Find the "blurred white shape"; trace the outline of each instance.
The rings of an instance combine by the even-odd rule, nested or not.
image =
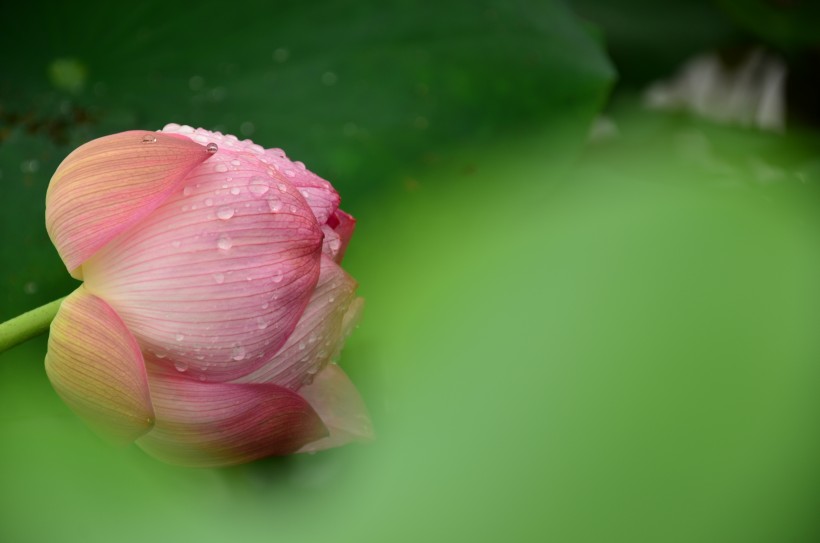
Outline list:
[[[602,115],[596,118],[590,128],[588,135],[588,142],[596,142],[608,140],[618,136],[620,131],[616,123],[609,117]]]
[[[782,60],[757,48],[750,53],[737,68],[726,67],[716,54],[712,53],[700,55],[688,61],[672,79],[651,84],[644,94],[644,104],[651,109],[670,110],[688,110],[700,116],[717,122],[747,126],[755,126],[763,130],[782,132],[785,125],[785,91],[786,67]]]

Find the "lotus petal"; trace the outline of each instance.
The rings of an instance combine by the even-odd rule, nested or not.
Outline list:
[[[46,372],[54,388],[67,404],[95,430],[117,442],[129,443],[150,429],[154,419],[154,412],[149,392],[146,370],[139,346],[118,315],[106,302],[91,294],[82,285],[64,300],[52,324],[45,364]]]
[[[180,187],[186,175],[210,156],[205,147],[185,138],[148,131],[129,131],[100,138],[87,143],[74,151],[61,163],[51,180],[46,197],[46,227],[53,242],[70,273],[76,278],[82,278],[81,265],[115,237],[135,225],[158,207]]]

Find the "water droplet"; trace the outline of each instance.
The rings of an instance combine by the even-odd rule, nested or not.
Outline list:
[[[251,136],[255,130],[255,127],[253,123],[249,121],[244,121],[240,126],[240,132],[245,136]]]
[[[333,303],[335,301],[335,297],[331,296],[329,298],[329,303]]]
[[[232,246],[232,240],[226,235],[222,235],[218,240],[217,245],[220,250],[225,250],[225,251],[229,250]]]
[[[260,317],[258,318],[257,319],[257,328],[261,330],[267,328],[268,324],[268,322],[264,319]]]
[[[180,248],[181,244],[181,241],[179,240],[175,240],[171,242],[172,247],[176,248]]]
[[[213,199],[211,198],[207,198],[204,202],[206,206],[210,207],[211,206],[213,205]]]
[[[259,177],[255,177],[250,180],[249,186],[249,190],[254,196],[258,197],[262,196],[268,192],[270,188],[265,178]]]
[[[283,183],[279,183],[277,186],[279,191],[283,193],[287,192],[287,185]]]
[[[273,198],[268,200],[268,204],[271,211],[275,213],[280,211],[282,206],[281,201],[275,198]]]
[[[228,171],[228,166],[224,163],[218,163],[214,168],[215,172],[223,173]]]
[[[39,169],[39,163],[36,159],[27,160],[22,162],[20,167],[23,173],[36,173]]]
[[[151,134],[145,134],[142,139],[142,143],[155,143],[157,139],[155,135]]]
[[[189,196],[193,191],[193,187],[189,185],[186,185],[183,189],[183,195],[185,196]]]
[[[275,283],[280,283],[283,279],[283,273],[281,269],[277,269],[274,273],[272,277],[272,281]]]
[[[284,62],[288,59],[290,54],[288,48],[281,47],[274,50],[273,55],[273,59],[278,62]]]
[[[323,84],[330,86],[336,83],[338,79],[337,75],[334,72],[328,71],[322,75],[321,80]]]
[[[241,190],[239,187],[233,187],[229,190],[232,195],[236,195],[240,194]]]
[[[234,216],[235,212],[234,208],[229,206],[220,207],[217,211],[217,217],[222,220],[228,220]]]
[[[238,344],[234,344],[232,351],[232,359],[237,361],[241,360],[245,358],[245,351],[244,347]]]
[[[175,336],[176,341],[181,342],[184,338],[185,336],[181,333],[177,333]]]
[[[303,197],[307,200],[308,199],[310,199],[310,193],[306,190],[302,190],[301,193]]]
[[[198,91],[202,89],[204,85],[204,77],[197,75],[195,75],[189,78],[189,88],[193,91]]]
[[[285,169],[284,171],[285,175],[292,178],[296,176],[296,172],[294,170],[290,169]]]
[[[218,151],[218,147],[217,144],[213,143],[209,143],[206,147],[206,151],[210,154],[214,154]]]
[[[298,347],[300,351],[305,349],[306,348],[306,344],[305,343],[300,341],[298,345]]]
[[[296,213],[297,211],[297,207],[295,205],[291,205],[289,209],[290,209],[291,213]]]
[[[163,352],[156,352],[155,355],[158,359],[163,359],[167,357],[167,353]]]
[[[213,275],[214,280],[217,284],[221,284],[224,282],[225,278],[224,274],[220,273],[216,273],[214,274]]]
[[[269,302],[268,304],[267,302],[262,305],[262,309],[267,309],[269,306]]]
[[[174,366],[178,372],[183,372],[187,371],[188,367],[188,366],[187,362],[181,361],[176,361],[175,363],[174,361]]]

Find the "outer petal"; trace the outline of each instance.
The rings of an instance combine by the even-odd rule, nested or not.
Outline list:
[[[369,440],[373,438],[373,428],[369,414],[356,388],[339,366],[331,364],[318,374],[312,384],[302,388],[299,392],[317,412],[330,432],[329,436],[305,445],[299,452],[312,452],[340,446],[355,440]]]
[[[335,252],[334,259],[336,262],[341,263],[347,247],[355,229],[356,219],[342,210],[336,210],[332,216],[328,219],[328,226],[332,228],[339,238],[339,247]]]
[[[280,349],[300,319],[318,279],[323,234],[304,198],[291,186],[266,175],[266,166],[224,146],[188,176],[184,188],[174,194],[136,227],[115,239],[83,266],[88,289],[106,300],[116,309],[145,350],[165,358],[163,363],[183,369],[198,378],[217,381],[232,380],[260,366]]]
[[[143,357],[135,340],[113,309],[101,299],[91,294],[82,286],[64,300],[52,324],[45,364],[47,374],[57,392],[72,409],[97,431],[119,442],[128,443],[149,430],[153,423],[154,415]]]
[[[79,266],[115,237],[143,219],[179,188],[186,175],[210,156],[205,147],[187,139],[153,132],[129,131],[93,140],[72,152],[59,166],[50,183],[46,198],[46,226],[52,240],[70,273],[77,278],[81,277]]]
[[[318,415],[304,399],[292,391],[270,384],[205,383],[191,380],[183,376],[152,375],[151,386],[158,421],[152,431],[138,440],[138,445],[152,455],[164,461],[187,466],[208,467],[237,464],[273,455],[286,455],[294,452],[307,443],[327,435],[327,431]]]
[[[215,143],[221,148],[241,156],[263,163],[268,174],[279,182],[285,182],[297,188],[310,206],[319,224],[324,224],[337,208],[340,202],[340,197],[330,183],[308,170],[302,162],[289,160],[282,149],[265,149],[249,140],[239,140],[234,136],[192,127],[169,124],[163,128],[163,132],[183,135],[203,144],[208,143]],[[245,167],[240,165],[240,169]]]
[[[313,211],[319,224],[324,224],[339,206],[341,198],[330,183],[308,170],[302,162],[293,162],[289,160],[282,149],[275,148],[264,151],[266,158],[270,160],[275,170],[294,186],[299,189]]]
[[[323,255],[319,281],[309,303],[296,327],[281,350],[263,366],[251,373],[238,379],[237,382],[250,382],[273,383],[296,390],[304,384],[313,380],[314,376],[331,360],[338,356],[351,325],[345,330],[345,319],[351,309],[358,315],[360,304],[354,302],[357,283],[328,257]]]

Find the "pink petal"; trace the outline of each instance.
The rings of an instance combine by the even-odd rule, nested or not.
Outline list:
[[[341,239],[338,233],[326,224],[321,226],[324,236],[322,250],[323,254],[335,262],[339,262],[339,255],[341,248]]]
[[[208,161],[195,169],[187,178],[183,189],[174,194],[136,227],[119,236],[84,265],[86,284],[91,291],[107,300],[118,312],[145,350],[155,354],[171,368],[173,363],[197,377],[218,381],[235,379],[262,365],[282,347],[307,305],[319,275],[322,232],[306,202],[292,186],[269,176],[265,164],[254,160],[245,152],[235,152],[225,144]]]
[[[345,329],[345,319],[352,307],[357,314],[361,305],[354,304],[357,283],[327,256],[322,256],[319,281],[307,307],[293,332],[279,352],[263,366],[253,372],[238,379],[237,382],[258,382],[273,383],[296,390],[305,383],[312,381],[315,375],[332,360],[336,358],[341,350],[350,328]]]
[[[335,252],[334,260],[339,263],[342,261],[348,245],[356,226],[356,219],[338,208],[329,219],[327,225],[332,228],[334,232],[338,235],[340,242],[339,247]]]
[[[297,188],[310,206],[319,224],[324,224],[340,205],[340,197],[330,183],[308,170],[303,163],[290,161],[281,149],[267,149],[265,154],[279,175]]]
[[[239,140],[234,136],[192,127],[170,124],[163,128],[163,132],[183,135],[203,144],[214,143],[220,148],[235,154],[239,158],[263,163],[267,174],[278,182],[284,182],[297,188],[310,206],[319,224],[324,224],[338,207],[341,199],[332,185],[307,169],[303,163],[298,161],[294,162],[287,158],[282,149],[265,149],[249,140]]]
[[[46,372],[55,389],[65,402],[95,430],[117,442],[128,443],[149,430],[153,423],[154,413],[149,393],[146,371],[142,355],[136,341],[113,309],[101,299],[90,294],[82,285],[64,300],[52,324],[45,363]]]
[[[199,467],[223,466],[242,463],[269,456],[290,454],[306,444],[327,435],[327,430],[319,417],[307,402],[296,393],[272,384],[250,384],[208,383],[191,380],[182,376],[168,376],[151,374],[151,386],[157,418],[153,430],[138,440],[139,446],[155,457],[170,463]]]
[[[331,364],[319,373],[311,384],[300,389],[299,394],[306,399],[319,415],[330,432],[329,436],[310,443],[301,448],[298,452],[312,452],[340,446],[353,441],[371,440],[374,436],[372,422],[362,399],[354,385],[339,366]]]
[[[60,165],[51,180],[46,197],[46,225],[50,236],[68,270],[76,278],[82,278],[81,265],[116,236],[130,228],[149,214],[179,188],[186,175],[210,156],[204,147],[184,138],[147,131],[130,131],[96,139],[76,149]]]

